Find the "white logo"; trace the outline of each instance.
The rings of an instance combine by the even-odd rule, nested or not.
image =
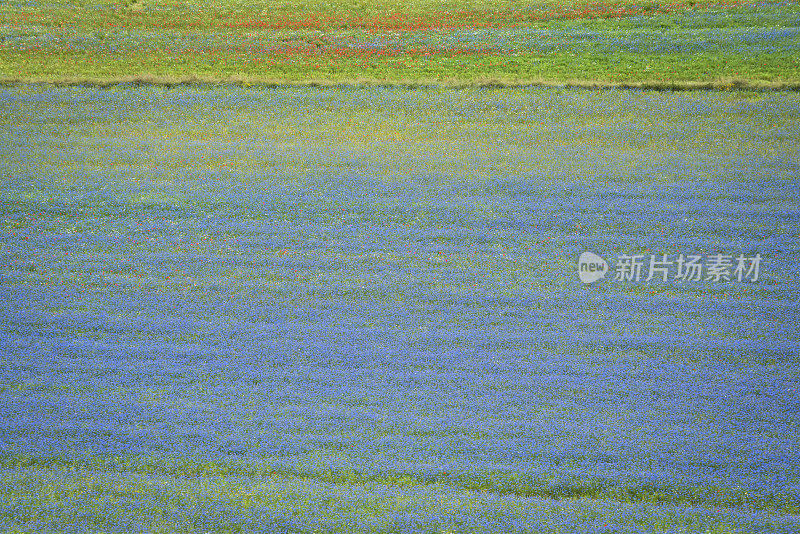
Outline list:
[[[580,280],[586,284],[594,282],[604,278],[609,269],[609,264],[601,257],[591,252],[585,252],[580,255],[578,263],[578,272]]]
[[[579,256],[579,279],[586,284],[593,283],[605,277],[608,272],[612,271],[614,280],[626,282],[649,282],[653,280],[665,282],[698,282],[702,281],[723,282],[755,282],[759,280],[762,257],[758,252],[752,256],[716,253],[705,256],[688,254],[650,254],[649,257],[643,254],[620,254],[616,259],[613,269],[609,269],[609,264],[601,257],[594,253],[586,251]]]

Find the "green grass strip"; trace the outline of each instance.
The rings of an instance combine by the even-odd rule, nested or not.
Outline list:
[[[454,489],[516,496],[555,499],[581,499],[608,500],[629,503],[665,504],[767,511],[788,514],[800,514],[800,502],[795,495],[777,492],[759,494],[740,488],[731,488],[712,485],[694,486],[639,484],[631,482],[623,484],[611,480],[571,476],[545,477],[505,471],[483,471],[472,473],[444,473],[425,475],[408,472],[389,472],[367,473],[351,469],[325,468],[304,469],[191,458],[103,457],[69,459],[62,457],[40,457],[19,454],[0,456],[0,468],[17,471],[38,470],[79,473],[122,473],[178,479],[188,477],[246,477],[260,479],[299,479],[338,485],[378,485],[403,487],[420,486],[446,486]]]
[[[418,4],[413,12],[395,13],[387,5],[361,14],[348,4],[331,11],[314,4],[295,11],[282,9],[255,11],[251,5],[230,10],[221,4],[206,10],[179,9],[168,4],[151,2],[140,13],[112,4],[92,9],[86,7],[16,10],[0,9],[0,83],[112,84],[133,82],[170,85],[182,83],[300,84],[481,85],[563,85],[587,87],[635,87],[651,89],[797,89],[800,85],[800,11],[795,3],[724,5],[603,3],[546,4],[530,2],[492,15],[467,4],[440,12]]]

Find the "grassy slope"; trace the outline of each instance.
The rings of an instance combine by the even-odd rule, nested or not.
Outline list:
[[[14,504],[0,512],[0,525],[10,532],[59,531],[78,528],[101,532],[119,530],[159,532],[401,532],[503,532],[514,526],[516,532],[558,533],[588,531],[615,532],[678,532],[727,533],[752,531],[791,532],[794,519],[791,507],[776,512],[773,502],[752,501],[748,492],[711,487],[674,490],[670,488],[605,488],[592,485],[548,485],[547,481],[530,487],[513,475],[487,473],[484,477],[461,479],[426,479],[404,474],[365,477],[349,472],[279,472],[203,462],[147,462],[116,467],[114,459],[95,462],[46,462],[42,465],[14,466],[14,470],[2,472],[0,496]]]
[[[800,42],[796,33],[800,11],[795,3],[724,5],[682,0],[678,2],[612,2],[560,4],[544,0],[473,2],[464,0],[405,2],[401,11],[391,2],[269,0],[262,2],[228,0],[209,3],[138,0],[68,2],[55,0],[48,3],[4,3],[0,9],[0,79],[7,81],[86,82],[105,83],[140,80],[170,83],[185,81],[238,81],[248,83],[422,83],[455,84],[488,83],[515,84],[536,83],[665,87],[800,87]]]

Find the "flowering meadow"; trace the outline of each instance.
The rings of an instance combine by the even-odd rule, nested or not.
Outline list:
[[[533,88],[147,86],[124,84],[106,88],[21,85],[0,87],[0,531],[14,532],[664,532],[800,532],[800,276],[800,192],[800,95],[793,92],[670,92]],[[590,285],[578,279],[578,256],[588,250],[610,260],[621,255],[761,255],[758,279],[615,280],[612,273]],[[550,27],[534,38],[544,47]]]
[[[0,5],[0,82],[110,83],[140,81],[170,84],[195,81],[214,82],[320,84],[354,83],[390,84],[509,85],[529,84],[663,88],[800,88],[800,9],[796,2],[723,0],[613,1],[559,3],[537,0],[474,2],[382,2],[273,0],[257,3],[226,1],[170,2],[159,0],[4,0]]]

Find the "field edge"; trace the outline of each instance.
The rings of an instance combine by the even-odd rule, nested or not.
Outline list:
[[[518,79],[512,80],[487,78],[471,80],[455,79],[411,79],[389,80],[382,78],[361,78],[353,80],[340,80],[325,78],[301,80],[289,80],[268,78],[220,77],[187,75],[183,76],[129,76],[104,78],[86,77],[67,77],[61,78],[0,76],[0,86],[10,87],[18,86],[95,87],[105,88],[123,85],[165,87],[192,86],[269,87],[388,87],[412,89],[427,88],[457,89],[462,88],[524,88],[529,87],[601,90],[617,89],[621,90],[674,91],[737,91],[760,92],[800,92],[800,80],[776,82],[763,82],[738,79],[721,79],[709,81],[653,81],[633,82],[625,81],[615,82],[579,79],[563,81],[536,79]]]

